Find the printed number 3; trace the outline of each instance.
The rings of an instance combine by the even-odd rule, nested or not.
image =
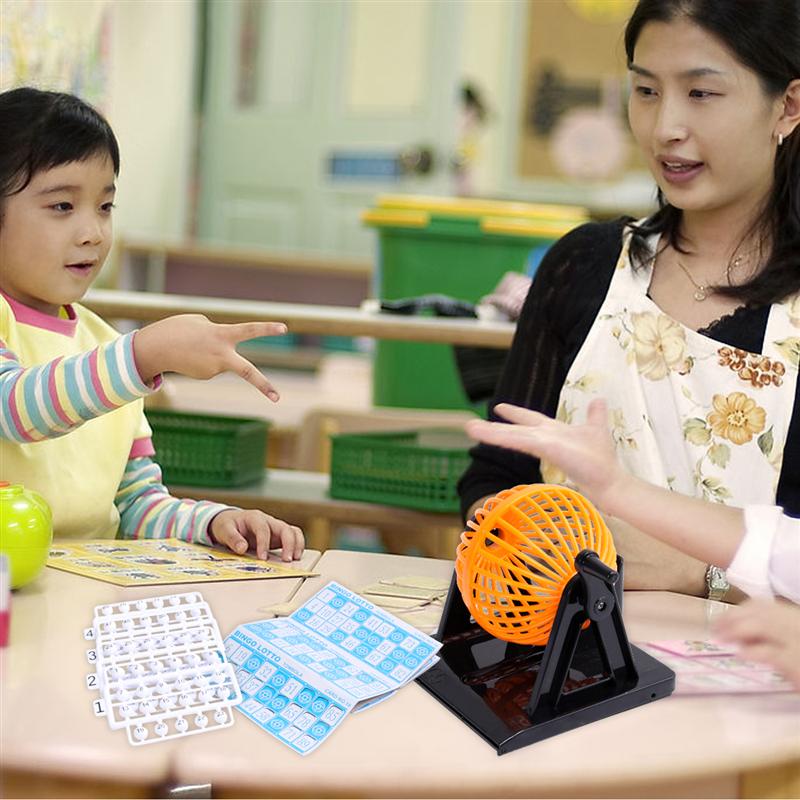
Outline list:
[[[97,655],[96,651],[97,650],[91,649],[87,651],[87,658],[90,663],[92,663],[96,661]]]

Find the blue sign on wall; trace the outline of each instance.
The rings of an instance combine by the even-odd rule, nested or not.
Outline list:
[[[328,161],[328,173],[331,178],[337,180],[398,180],[402,175],[402,169],[399,154],[383,153],[370,153],[342,152],[332,154]]]

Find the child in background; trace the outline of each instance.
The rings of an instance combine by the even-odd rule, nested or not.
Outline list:
[[[275,402],[279,395],[257,368],[235,351],[238,341],[286,332],[283,323],[214,324],[201,315],[177,315],[123,336],[78,303],[99,272],[111,247],[113,202],[120,158],[116,139],[106,120],[88,105],[73,95],[22,88],[0,94],[0,477],[37,490],[52,507],[55,536],[79,538],[162,538],[171,536],[208,545],[217,542],[240,554],[252,549],[263,559],[271,547],[281,547],[284,561],[300,558],[305,543],[300,529],[263,513],[171,497],[162,483],[143,409],[143,397],[158,389],[163,373],[170,371],[205,380],[225,371],[234,371]]]
[[[728,579],[752,596],[762,596],[725,615],[718,624],[721,635],[742,645],[743,657],[772,663],[800,688],[800,608],[784,603],[774,603],[762,599],[779,595],[800,604],[800,520],[784,516],[778,506],[749,506],[742,509],[696,499],[650,484],[626,471],[618,461],[606,421],[608,412],[605,401],[596,399],[589,404],[586,425],[565,424],[540,413],[509,404],[498,404],[494,412],[509,423],[472,420],[466,423],[466,431],[476,440],[548,460],[566,473],[571,481],[604,513],[623,520],[646,533],[694,557],[727,569]]]

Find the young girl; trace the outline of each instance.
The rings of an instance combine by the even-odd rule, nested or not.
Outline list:
[[[55,536],[83,538],[158,538],[170,536],[206,544],[217,542],[240,554],[252,549],[265,559],[269,548],[281,546],[284,560],[299,559],[305,546],[301,530],[267,514],[171,497],[162,485],[141,398],[158,388],[163,372],[172,371],[203,380],[231,369],[276,402],[279,395],[262,374],[234,350],[240,340],[286,332],[279,323],[214,324],[199,315],[182,315],[162,320],[124,337],[78,303],[102,267],[111,245],[111,220],[119,158],[117,140],[105,119],[75,96],[23,88],[0,93],[0,411],[0,478],[37,490],[52,506]]]
[[[627,26],[625,40],[632,85],[628,111],[632,132],[659,189],[659,210],[647,219],[581,226],[553,246],[540,266],[524,307],[495,401],[524,406],[568,422],[583,417],[593,396],[607,397],[616,452],[628,471],[650,482],[686,495],[738,506],[778,503],[793,515],[800,514],[800,406],[797,389],[800,331],[800,105],[800,4],[795,0],[761,3],[748,0],[640,0]],[[720,568],[685,556],[611,520],[617,546],[626,558],[626,584],[632,588],[662,588],[721,599],[729,588]],[[563,481],[564,475],[553,464],[481,444],[473,450],[473,459],[459,486],[466,516],[487,496],[519,483]]]
[[[648,483],[628,473],[616,458],[614,444],[607,428],[607,408],[604,400],[596,399],[589,404],[586,425],[568,425],[531,410],[505,404],[496,406],[497,415],[513,424],[475,420],[465,423],[468,433],[482,442],[512,449],[547,460],[558,467],[604,513],[620,518],[666,543],[697,558],[727,568],[729,580],[752,596],[772,597],[776,594],[800,604],[800,519],[788,518],[776,506],[751,506],[739,509],[678,494]],[[772,663],[800,687],[800,608],[756,600],[721,618],[720,631],[727,639],[743,644],[745,657]]]

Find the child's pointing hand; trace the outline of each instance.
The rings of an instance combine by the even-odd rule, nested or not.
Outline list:
[[[243,341],[263,336],[275,336],[284,334],[288,331],[284,323],[268,322],[253,322],[234,324],[217,324],[198,314],[185,314],[170,317],[147,326],[138,331],[134,339],[134,349],[137,368],[143,380],[148,383],[157,375],[164,372],[173,372],[197,379],[208,379],[227,371],[233,372],[252,384],[272,401],[278,402],[279,393],[255,366],[236,351],[236,345]]]

